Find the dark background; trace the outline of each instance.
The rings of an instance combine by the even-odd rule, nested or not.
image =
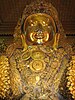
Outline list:
[[[30,2],[34,2],[34,0],[0,0],[0,32],[1,36],[3,34],[13,34],[13,32],[18,20],[20,17],[26,5],[32,3]],[[66,32],[69,34],[74,34],[75,32],[75,0],[46,0],[44,1],[51,2],[57,10],[59,15],[59,17],[61,21],[65,31]]]

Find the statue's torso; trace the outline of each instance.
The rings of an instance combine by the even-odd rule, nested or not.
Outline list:
[[[15,85],[12,84],[12,87],[13,93],[17,95],[18,94],[25,92],[27,96],[33,98],[37,98],[37,96],[40,100],[40,98],[45,99],[43,98],[47,99],[50,96],[57,94],[59,88],[58,88],[61,81],[61,78],[63,74],[64,70],[65,70],[68,63],[68,60],[67,55],[63,48],[56,49],[58,50],[56,51],[52,50],[49,46],[45,47],[47,46],[29,46],[28,50],[24,51],[20,49],[16,49],[10,59],[11,71],[12,75],[14,79],[13,80],[11,76],[11,79],[12,83],[15,83]],[[51,98],[53,98],[52,96]]]

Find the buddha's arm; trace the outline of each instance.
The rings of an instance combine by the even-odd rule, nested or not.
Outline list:
[[[73,55],[71,60],[70,65],[68,68],[67,77],[68,83],[67,81],[67,86],[70,92],[71,95],[72,93],[72,98],[74,98],[74,100],[75,100],[75,55]]]
[[[69,100],[73,100],[73,97],[75,100],[75,56],[72,56],[72,58],[70,62],[68,62],[68,65],[65,70],[61,79],[61,81],[59,87],[59,92],[65,99]]]
[[[8,58],[5,56],[1,56],[0,59],[0,98],[3,98],[1,99],[5,98],[9,99],[10,100],[10,99],[15,97],[16,98],[20,97],[22,93],[22,83],[20,75],[17,69],[16,70],[16,65],[15,67],[14,61],[10,62],[10,66],[9,63]]]
[[[10,75],[10,70],[9,66],[8,59],[6,56],[1,56],[0,59],[0,98],[4,98],[9,95],[10,91],[10,78],[9,73]]]
[[[61,79],[63,75],[63,74],[66,69],[68,65],[68,60],[64,57],[62,60],[60,67],[61,66],[60,68],[59,68],[54,80],[55,90],[56,91],[58,91],[59,85],[61,83]]]
[[[13,95],[14,96],[18,98],[19,97],[20,97],[23,92],[22,87],[22,82],[20,74],[16,67],[17,65],[16,66],[16,62],[13,56],[12,58],[11,56],[10,60],[10,64],[11,70],[10,79],[11,85],[10,83]]]

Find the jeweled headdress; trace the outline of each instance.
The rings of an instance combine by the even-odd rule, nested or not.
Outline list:
[[[44,1],[38,1],[36,2],[35,2],[29,5],[27,5],[23,12],[22,18],[22,22],[21,22],[23,25],[24,20],[30,15],[38,13],[44,13],[50,15],[54,20],[57,28],[57,32],[62,32],[63,30],[62,31],[62,26],[59,21],[58,16],[57,9],[56,11],[55,6],[54,8],[52,4],[47,2],[47,3]]]

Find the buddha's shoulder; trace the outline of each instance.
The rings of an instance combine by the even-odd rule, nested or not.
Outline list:
[[[17,50],[19,52],[21,50],[18,50],[23,48],[18,44],[20,43],[14,43],[12,44],[7,47],[6,54],[9,59],[13,54],[16,54]]]

